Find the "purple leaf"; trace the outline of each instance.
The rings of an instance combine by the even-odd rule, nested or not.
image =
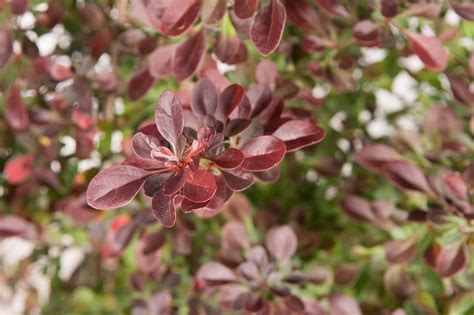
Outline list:
[[[183,188],[187,179],[188,179],[189,170],[187,168],[183,168],[178,171],[169,177],[168,179],[164,181],[163,186],[163,194],[167,196],[171,196],[174,195]]]
[[[23,218],[19,216],[13,215],[6,215],[0,217],[0,237],[7,237],[18,236],[30,240],[35,240],[37,237],[37,232],[35,226],[30,222]]]
[[[217,105],[218,101],[218,95],[216,89],[210,80],[206,78],[201,78],[195,85],[192,91],[191,100],[191,106],[193,113],[200,117],[208,115],[213,115],[216,110]]]
[[[241,191],[246,189],[251,186],[254,182],[254,177],[252,173],[240,170],[241,169],[234,169],[230,170],[221,170],[223,176],[225,181],[229,188],[235,191]]]
[[[160,145],[158,138],[144,134],[140,132],[136,134],[135,134],[132,139],[132,149],[137,156],[144,159],[152,159],[152,150],[158,148]]]
[[[11,55],[13,51],[13,41],[9,32],[6,28],[3,28],[0,32],[0,69],[6,64]]]
[[[353,298],[344,294],[336,292],[331,294],[328,299],[329,301],[329,307],[332,315],[363,315],[358,304]]]
[[[176,152],[178,140],[182,134],[184,127],[184,119],[182,106],[180,100],[176,97],[174,93],[166,89],[161,95],[156,105],[155,114],[155,120],[158,130],[163,137],[172,145]]]
[[[118,208],[124,206],[132,200],[138,192],[145,181],[152,173],[132,166],[124,165],[118,165],[102,171],[93,178],[89,184],[86,195],[87,197],[87,202],[91,207],[102,210],[105,209]]]
[[[453,3],[450,3],[452,8],[453,8],[456,13],[465,19],[470,21],[474,21],[474,3],[464,2],[457,2]]]
[[[237,84],[233,84],[224,89],[220,95],[219,102],[216,113],[216,118],[221,119],[219,120],[225,121],[237,107],[241,102],[244,96],[245,91],[241,86]]]
[[[276,166],[268,170],[258,172],[254,172],[255,178],[256,176],[259,180],[270,183],[274,182],[279,179],[280,174],[280,170],[279,166]]]
[[[306,0],[294,0],[290,1],[285,1],[285,5],[288,18],[294,25],[306,31],[313,32],[321,33],[321,22],[319,17],[316,13],[313,7],[310,6]]]
[[[244,159],[245,158],[243,152],[239,150],[234,148],[228,148],[214,157],[210,158],[218,167],[225,169],[233,169],[239,167],[242,163]]]
[[[208,286],[225,284],[236,281],[237,279],[236,275],[228,268],[219,262],[211,261],[200,267],[196,274],[196,278],[205,282]]]
[[[384,284],[388,292],[400,300],[404,300],[410,297],[414,293],[415,289],[413,282],[410,275],[407,271],[403,266],[393,265],[389,266],[385,273],[384,278]]]
[[[409,31],[404,32],[408,38],[411,48],[414,52],[421,60],[424,64],[427,69],[438,72],[442,72],[447,66],[448,62],[448,55],[445,49],[441,40],[436,37],[424,35]]]
[[[162,229],[155,232],[146,234],[143,238],[143,245],[144,243],[142,250],[143,254],[148,255],[154,252],[160,248],[165,244],[166,239],[165,230]]]
[[[196,70],[204,54],[206,45],[205,40],[205,36],[204,31],[205,30],[201,29],[181,44],[176,48],[173,60],[173,70],[178,81],[181,81],[191,76]]]
[[[265,238],[266,242],[266,246],[270,253],[280,262],[290,259],[292,255],[296,252],[297,246],[297,238],[293,230],[289,226],[285,225],[286,226],[275,227],[271,228],[267,233]]]
[[[359,163],[360,164],[366,167],[374,169],[378,169],[388,162],[399,160],[401,159],[401,156],[396,150],[389,146],[384,144],[371,144],[363,147],[363,149],[358,152],[356,158]]]
[[[242,19],[246,19],[252,17],[256,10],[258,6],[258,0],[235,0],[234,2],[234,6],[233,8],[236,15],[238,17]]]
[[[128,88],[128,93],[129,97],[132,101],[136,101],[146,94],[146,92],[154,85],[155,80],[149,73],[148,69],[144,69],[136,73],[133,77],[129,83]]]
[[[442,277],[448,277],[452,276],[466,267],[468,259],[467,257],[466,248],[464,244],[460,242],[456,242],[441,248],[437,256],[436,263],[436,269]]]
[[[325,135],[325,131],[321,127],[317,126],[310,122],[305,120],[292,120],[285,123],[276,130],[272,135],[280,139],[285,143],[287,152],[290,152],[318,143],[324,139]]]
[[[387,260],[391,263],[396,264],[408,263],[413,259],[416,253],[417,248],[417,244],[413,238],[408,238],[401,240],[395,240],[391,241],[385,245],[385,256]]]
[[[217,189],[216,182],[212,173],[202,170],[195,170],[197,171],[190,172],[187,180],[183,188],[183,192],[184,197],[196,203],[201,203],[210,200],[215,194]]]
[[[254,19],[250,32],[250,37],[257,49],[262,55],[267,56],[275,51],[280,43],[284,30],[286,19],[286,12],[285,7],[281,4],[279,0],[270,0],[266,6],[258,12]]]
[[[164,226],[168,228],[173,227],[176,221],[176,211],[174,201],[174,196],[165,196],[161,191],[157,191],[152,199],[152,203],[153,213],[160,223]]]
[[[371,208],[370,204],[366,200],[354,195],[347,195],[342,199],[341,205],[346,214],[353,219],[357,221],[364,222],[372,222],[374,215]]]
[[[150,54],[149,59],[149,65],[148,69],[151,76],[157,78],[168,75],[173,72],[172,64],[172,60],[176,46],[174,45],[164,45],[157,48]]]
[[[165,35],[170,36],[177,36],[185,32],[190,26],[194,24],[199,15],[201,8],[201,0],[175,0],[177,1],[168,2],[168,5],[164,11],[160,21],[161,23],[160,31]]]
[[[427,181],[424,175],[419,168],[412,164],[406,161],[393,161],[386,163],[383,167],[383,172],[388,176],[391,181],[403,189],[414,190],[430,194],[431,190]]]
[[[7,121],[14,130],[21,131],[26,131],[29,127],[29,118],[27,110],[24,105],[22,97],[19,89],[14,85],[10,90],[8,97],[6,98],[5,113],[5,117]]]
[[[284,142],[273,136],[260,136],[245,143],[241,149],[245,157],[245,159],[241,166],[243,169],[253,171],[262,171],[270,169],[279,164],[284,157],[286,152],[286,148]]]

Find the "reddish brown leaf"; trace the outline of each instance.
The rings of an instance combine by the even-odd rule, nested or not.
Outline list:
[[[3,28],[0,32],[0,69],[6,64],[11,55],[13,51],[13,41],[9,32],[6,28]]]
[[[395,240],[391,241],[385,245],[385,256],[387,260],[391,263],[396,264],[408,263],[413,259],[416,253],[417,247],[416,241],[412,238],[408,238],[401,240]]]
[[[196,203],[201,203],[209,200],[213,197],[216,192],[217,188],[216,182],[212,173],[202,170],[197,170],[190,173],[186,182],[183,188],[183,193],[184,197]]]
[[[173,227],[176,221],[176,211],[174,201],[174,196],[166,196],[162,194],[161,190],[157,191],[153,197],[152,202],[153,213],[154,215],[162,225],[168,228]]]
[[[239,150],[234,148],[228,148],[214,157],[210,158],[214,163],[221,168],[226,169],[233,169],[239,167],[242,163],[244,159],[245,158],[243,153]]]
[[[35,240],[37,237],[37,231],[34,225],[25,219],[21,217],[14,215],[6,215],[0,217],[0,237],[9,237],[16,236],[24,238],[30,240]]]
[[[173,147],[176,152],[178,141],[182,134],[184,127],[184,116],[181,102],[171,90],[165,90],[161,95],[156,105],[155,112],[155,122],[159,132]]]
[[[131,100],[135,101],[139,99],[146,94],[146,93],[153,85],[155,81],[153,77],[152,77],[149,72],[147,68],[136,73],[133,77],[129,83],[128,88],[128,95]]]
[[[427,69],[434,71],[439,72],[443,71],[446,67],[448,63],[448,55],[444,47],[442,42],[437,38],[432,36],[428,36],[409,31],[406,31],[405,34],[407,35],[411,48],[415,54],[419,57],[424,64]]]
[[[464,2],[450,2],[451,6],[457,14],[464,18],[465,19],[470,21],[474,21],[474,3]]]
[[[453,243],[446,246],[442,247],[437,256],[436,263],[436,269],[442,277],[449,277],[464,269],[467,263],[467,257],[466,248],[464,244],[460,242],[456,242],[458,243]]]
[[[329,303],[329,307],[332,315],[363,315],[357,302],[351,297],[342,293],[333,293],[328,297]]]
[[[200,267],[196,274],[196,278],[204,281],[208,285],[217,285],[224,284],[236,281],[237,279],[236,275],[228,268],[219,262],[211,261]]]
[[[206,45],[205,40],[204,30],[201,29],[177,47],[174,54],[173,61],[173,70],[175,74],[177,80],[181,81],[191,76],[196,70],[204,54]]]
[[[235,0],[234,2],[234,6],[233,8],[236,15],[238,17],[242,19],[246,19],[252,17],[256,10],[258,6],[258,0]]]
[[[29,127],[29,118],[27,110],[24,105],[22,97],[19,89],[14,85],[10,90],[10,92],[6,100],[5,115],[7,121],[14,130],[21,131],[26,131]]]
[[[241,166],[243,169],[253,171],[262,171],[270,169],[277,165],[284,158],[286,151],[285,143],[279,139],[273,136],[260,136],[245,143],[241,149],[245,157],[245,159]]]
[[[250,32],[250,37],[257,49],[262,55],[267,56],[275,51],[280,43],[285,25],[286,19],[286,12],[285,7],[281,4],[279,0],[270,0],[267,5],[258,12],[254,19]]]
[[[426,193],[430,193],[431,191],[430,187],[424,175],[419,168],[412,164],[406,161],[392,161],[384,164],[383,168],[383,172],[388,176],[390,180],[401,188],[404,189],[420,191]]]
[[[292,255],[296,252],[297,246],[297,238],[295,233],[289,226],[285,225],[286,226],[275,227],[271,228],[267,233],[265,237],[266,242],[266,246],[270,253],[280,262],[290,259]]]
[[[305,120],[292,120],[285,123],[278,128],[272,135],[280,139],[285,143],[287,152],[292,152],[305,147],[318,143],[324,139],[325,135],[325,131],[321,127],[317,126],[310,122]]]

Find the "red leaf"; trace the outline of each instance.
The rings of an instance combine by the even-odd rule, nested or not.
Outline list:
[[[146,94],[146,93],[153,85],[155,81],[153,77],[152,77],[149,72],[147,68],[136,73],[133,77],[129,83],[128,88],[128,95],[131,100],[135,101],[139,99]]]
[[[19,184],[27,180],[31,176],[32,172],[32,155],[22,155],[9,159],[5,166],[5,170],[4,170],[6,177],[8,183],[13,184]]]
[[[328,297],[329,303],[329,307],[332,315],[363,315],[358,304],[353,298],[344,294],[336,292],[338,293],[333,293]]]
[[[267,233],[265,238],[266,240],[266,246],[270,253],[280,262],[290,259],[292,255],[296,252],[297,246],[297,238],[295,233],[289,226],[285,225],[286,226],[275,227],[271,228]]]
[[[6,28],[3,28],[0,32],[0,69],[6,64],[11,55],[13,51],[13,41],[10,34]]]
[[[133,166],[125,165],[118,165],[102,171],[93,178],[89,184],[86,195],[87,197],[87,202],[91,207],[102,210],[105,209],[118,208],[123,206],[130,202],[136,195],[145,181],[152,173]]]
[[[256,10],[258,6],[258,0],[235,0],[234,2],[234,6],[233,8],[236,15],[238,17],[242,19],[246,19],[252,17]]]
[[[173,72],[172,63],[172,59],[175,51],[176,45],[165,45],[157,48],[150,54],[149,59],[149,65],[148,69],[151,76],[157,78],[168,75]]]
[[[279,139],[273,136],[260,136],[245,143],[241,149],[245,156],[245,159],[241,167],[246,170],[255,171],[262,171],[270,169],[279,164],[280,161],[284,158],[286,151],[285,144]]]
[[[182,106],[180,100],[176,97],[174,93],[166,89],[161,95],[156,105],[155,112],[155,121],[159,132],[173,147],[176,151],[178,140],[182,134],[184,127],[184,118]]]
[[[242,163],[244,159],[245,158],[243,152],[239,150],[234,148],[228,148],[214,157],[210,158],[218,167],[225,169],[231,169],[239,167]]]
[[[464,2],[458,2],[454,3],[450,3],[455,12],[462,17],[470,21],[474,21],[474,3]]]
[[[432,36],[428,36],[416,33],[410,31],[406,31],[405,34],[407,35],[411,48],[424,64],[427,69],[434,71],[439,72],[443,71],[446,67],[448,63],[448,55],[444,47],[442,42],[437,38]]]
[[[448,277],[452,276],[456,273],[464,269],[467,263],[467,255],[465,245],[462,243],[453,243],[441,248],[441,249],[437,256],[436,263],[436,268],[439,273],[442,277]]]
[[[37,237],[37,232],[35,226],[31,223],[23,218],[15,215],[6,215],[0,217],[0,237],[5,237],[18,236],[30,240],[35,240]]]
[[[382,167],[387,163],[393,161],[400,160],[401,158],[400,154],[396,150],[389,146],[384,144],[370,144],[363,147],[357,154],[356,158],[359,164],[369,168],[378,169]]]
[[[257,49],[262,55],[267,56],[274,52],[277,48],[281,41],[286,20],[286,12],[285,7],[281,4],[279,0],[270,0],[266,6],[262,10],[258,12],[254,19],[250,32],[250,37]]]
[[[140,132],[133,136],[132,141],[132,149],[137,156],[144,159],[152,159],[152,151],[160,146],[160,142],[159,142],[158,138],[144,134]]]
[[[246,189],[251,186],[254,182],[254,177],[252,173],[243,171],[238,169],[235,169],[231,170],[225,170],[227,171],[221,170],[221,171],[225,181],[229,188],[235,191],[241,191]]]
[[[153,213],[160,223],[164,226],[168,228],[173,227],[176,221],[176,211],[174,201],[174,196],[167,196],[163,195],[161,191],[157,191],[152,199],[152,203]]]
[[[427,193],[431,192],[429,185],[424,175],[419,168],[412,164],[406,161],[394,161],[386,163],[383,167],[384,173],[388,176],[391,181],[403,189],[415,190]]]
[[[24,105],[23,100],[21,96],[20,91],[17,87],[13,86],[11,89],[6,101],[5,113],[5,117],[8,122],[13,129],[19,131],[24,131],[28,129],[29,125],[29,118],[27,110]]]
[[[175,51],[173,59],[173,70],[175,74],[177,80],[181,81],[191,76],[196,70],[204,54],[205,48],[205,39],[204,30],[202,29],[182,43]]]
[[[316,13],[313,7],[308,4],[307,0],[293,0],[289,1],[285,1],[285,5],[288,18],[294,25],[306,31],[313,32],[321,33],[321,22],[319,17]]]
[[[210,200],[215,194],[217,189],[216,182],[212,173],[202,170],[197,170],[190,173],[186,182],[183,188],[183,192],[184,197],[196,203],[204,202]]]
[[[188,178],[188,174],[189,172],[187,168],[184,168],[174,174],[165,181],[164,180],[163,189],[163,194],[167,196],[171,196],[176,194],[178,191],[182,189],[185,184],[185,183]]]
[[[387,260],[391,263],[396,264],[408,263],[413,259],[416,253],[417,247],[416,241],[412,238],[408,238],[401,240],[395,240],[391,241],[385,245],[385,256]]]
[[[216,113],[216,117],[222,121],[226,121],[230,115],[237,107],[241,102],[244,96],[245,91],[241,86],[237,84],[233,84],[224,89],[220,95],[219,102]]]
[[[211,261],[200,267],[196,274],[196,278],[203,281],[208,285],[217,285],[224,284],[232,282],[237,281],[236,275],[228,268],[219,262]]]
[[[191,100],[191,106],[193,113],[200,117],[208,115],[213,115],[216,110],[217,105],[218,101],[218,95],[216,89],[212,83],[208,78],[201,78],[195,85],[192,91]]]
[[[164,11],[160,21],[161,23],[160,31],[165,35],[172,36],[177,36],[183,33],[191,26],[192,26],[199,16],[201,8],[201,0],[176,0],[171,2],[170,2]]]
[[[351,16],[349,14],[347,11],[337,0],[316,0],[316,3],[324,9],[335,16],[347,18]]]
[[[285,123],[276,130],[272,135],[280,139],[285,143],[287,152],[290,152],[318,143],[324,139],[325,135],[325,131],[321,127],[317,126],[312,123],[308,121],[302,120],[292,120]]]

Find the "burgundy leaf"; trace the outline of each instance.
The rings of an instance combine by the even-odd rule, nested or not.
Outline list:
[[[219,262],[211,261],[200,267],[196,274],[196,278],[203,281],[208,285],[217,285],[224,284],[236,281],[237,279],[236,275],[228,268]]]
[[[168,173],[158,173],[148,177],[144,184],[143,189],[145,193],[145,195],[149,197],[153,197],[157,191],[162,189],[163,187],[164,182],[169,178],[170,174]]]
[[[161,24],[160,30],[164,35],[173,36],[177,36],[183,33],[191,26],[192,26],[198,17],[201,9],[201,0],[176,0],[169,3],[160,19]]]
[[[286,20],[286,12],[285,7],[281,4],[279,0],[270,0],[266,6],[258,12],[254,19],[250,32],[250,37],[257,49],[262,55],[267,56],[274,52],[277,48],[281,40]]]
[[[174,93],[166,89],[161,95],[156,105],[155,112],[155,120],[158,130],[163,137],[172,145],[176,152],[178,140],[182,134],[184,127],[184,118],[182,106],[180,100],[176,97]]]
[[[206,78],[201,78],[196,84],[193,89],[191,97],[191,105],[193,113],[201,117],[208,115],[213,115],[216,109],[218,102],[218,95],[216,89],[210,80]]]
[[[217,189],[216,182],[212,173],[202,170],[195,170],[197,171],[190,172],[187,180],[183,188],[183,193],[184,197],[196,203],[204,202],[210,200],[215,194]]]
[[[151,159],[152,157],[152,150],[158,148],[160,145],[158,138],[144,134],[145,133],[138,132],[140,133],[135,134],[132,139],[132,148],[135,154],[141,158],[146,159]]]
[[[415,289],[414,285],[409,273],[401,266],[395,265],[391,265],[386,271],[384,277],[384,284],[388,292],[390,292],[392,295],[401,300],[404,300],[408,298],[414,293]]]
[[[149,72],[147,68],[136,73],[133,77],[129,83],[128,88],[128,95],[131,100],[135,101],[139,99],[146,94],[147,91],[154,85],[154,79]]]
[[[439,4],[435,3],[412,3],[404,13],[405,15],[410,16],[412,15],[417,16],[421,16],[430,19],[434,19],[438,17],[440,12],[441,7]]]
[[[342,293],[338,293],[333,293],[328,297],[329,303],[329,307],[332,315],[363,315],[357,302],[351,297]]]
[[[255,77],[258,84],[269,85],[269,86],[274,85],[278,77],[278,71],[276,65],[272,62],[268,60],[262,60],[257,64],[255,72]]]
[[[308,121],[298,120],[292,120],[285,123],[276,130],[272,135],[280,139],[285,143],[287,152],[290,152],[318,143],[324,139],[325,135],[325,131],[321,127],[317,126],[312,123]]]
[[[224,171],[224,170],[221,171],[225,181],[229,188],[235,191],[241,191],[246,189],[251,186],[254,182],[254,177],[252,173],[243,171],[238,169],[234,169],[232,170],[228,170]]]
[[[28,154],[27,155],[23,155],[10,158],[7,162],[5,166],[4,172],[8,183],[15,185],[15,184],[19,184],[27,180],[31,176],[32,172],[32,156]]]
[[[226,126],[225,135],[229,137],[231,137],[237,135],[246,129],[252,122],[251,120],[247,119],[242,119],[236,118],[238,119],[233,119],[228,122]]]
[[[203,6],[201,10],[201,18],[204,22],[205,23],[211,25],[215,24],[221,21],[225,14],[226,13],[227,5],[225,1],[217,0],[204,0]]]
[[[385,245],[385,257],[390,263],[397,264],[407,263],[411,261],[414,257],[417,249],[417,245],[415,239],[411,238],[407,238],[402,240],[395,240],[391,241]]]
[[[221,209],[227,201],[231,198],[233,194],[233,190],[232,190],[227,186],[223,177],[224,176],[219,176],[215,177],[217,189],[215,194],[209,203],[206,207],[208,209],[212,209],[221,210]]]
[[[341,1],[335,0],[316,0],[316,3],[331,14],[335,15],[335,16],[347,18],[350,17],[350,16],[346,9],[339,3]]]
[[[353,37],[355,38],[359,45],[364,46],[370,47],[378,45],[378,26],[370,20],[363,20],[354,25],[353,30]]]
[[[287,260],[296,252],[297,246],[297,238],[293,230],[289,226],[285,225],[286,226],[275,227],[271,228],[267,233],[265,238],[266,240],[266,246],[270,253],[280,262]]]
[[[28,8],[28,4],[29,0],[12,0],[11,3],[11,10],[13,14],[17,15],[21,15],[25,13]]]
[[[241,165],[242,169],[253,171],[262,171],[270,169],[279,164],[282,159],[284,158],[286,151],[285,143],[279,139],[273,136],[261,136],[248,141],[241,149],[246,158]]]
[[[356,158],[359,163],[364,166],[375,169],[378,169],[388,162],[399,160],[402,159],[400,155],[396,150],[389,146],[384,144],[371,144],[363,147],[363,149],[358,152]]]
[[[239,150],[234,148],[228,148],[214,157],[210,158],[218,167],[225,169],[231,169],[239,167],[242,163],[244,159],[245,158],[243,152]]]
[[[171,196],[176,194],[177,192],[183,188],[188,177],[189,172],[187,168],[183,168],[168,178],[163,184],[163,191],[162,193],[167,196]]]
[[[245,227],[242,223],[235,221],[231,221],[226,223],[222,229],[222,233],[221,240],[223,247],[232,248],[236,247],[241,251],[246,250],[250,248],[250,240]]]
[[[305,35],[301,43],[301,46],[304,51],[308,53],[312,53],[317,52],[323,50],[328,46],[326,41],[324,41],[321,37],[314,35],[309,34],[311,35]],[[310,97],[314,98],[310,93],[309,96]]]
[[[13,51],[13,41],[11,36],[9,32],[6,28],[3,28],[0,32],[0,69],[6,64],[11,55]]]
[[[35,240],[37,237],[37,231],[34,225],[25,219],[21,217],[14,215],[5,215],[0,217],[0,237],[9,237],[16,236],[21,237],[25,239],[31,240]]]
[[[176,48],[173,60],[173,70],[175,74],[177,80],[181,81],[191,76],[196,70],[204,54],[206,45],[205,40],[204,30],[202,29],[192,36],[185,41]]]
[[[450,3],[452,8],[453,8],[456,13],[465,19],[470,21],[474,21],[474,3],[464,2],[457,2],[453,3]]]
[[[448,63],[448,55],[444,47],[442,42],[437,38],[432,36],[428,36],[416,33],[409,31],[405,32],[409,40],[410,46],[414,52],[421,60],[424,64],[427,69],[434,71],[439,72],[443,71],[446,67]]]
[[[442,277],[449,277],[464,269],[467,263],[467,257],[466,248],[463,243],[457,242],[458,243],[453,243],[441,248],[441,249],[437,256],[436,263],[436,269]]]
[[[460,102],[466,105],[470,106],[474,106],[474,92],[471,92],[470,88],[469,87],[469,82],[468,82],[461,77],[459,76],[448,75],[448,79],[450,84],[451,89],[455,98]]]
[[[230,115],[237,107],[241,102],[244,96],[244,90],[241,86],[237,84],[233,84],[224,89],[221,94],[219,98],[219,103],[216,112],[216,118],[220,119],[225,122]]]
[[[255,13],[258,6],[258,0],[235,0],[234,2],[234,6],[233,8],[236,15],[238,17],[242,19],[246,19],[252,17],[254,13]]]
[[[151,174],[150,172],[128,165],[118,165],[102,171],[93,178],[89,184],[86,195],[87,197],[87,202],[91,207],[102,210],[122,207],[131,201],[139,191],[145,181]]]
[[[204,202],[201,202],[197,203],[185,198],[182,202],[181,206],[183,212],[188,213],[192,211],[204,208],[212,201],[210,200],[208,200]]]
[[[346,214],[353,219],[357,221],[364,222],[371,222],[374,217],[370,204],[366,200],[354,195],[348,195],[343,198],[341,205]]]
[[[274,182],[279,179],[280,173],[280,168],[277,166],[274,167],[268,170],[257,172],[252,173],[260,180],[269,183]]]
[[[322,33],[321,26],[321,22],[319,17],[313,7],[308,4],[307,0],[294,0],[290,1],[285,1],[285,5],[288,18],[294,25],[306,31],[313,32]]]
[[[174,201],[174,196],[165,196],[161,191],[157,191],[152,199],[152,203],[153,213],[160,223],[164,226],[168,228],[173,227],[176,221],[176,211]]]
[[[143,237],[143,241],[144,245],[142,249],[142,252],[146,255],[148,255],[154,252],[160,248],[165,244],[166,238],[165,231],[162,229],[155,232],[147,234]]]
[[[172,60],[176,46],[174,45],[164,45],[155,49],[149,56],[149,62],[148,71],[152,77],[157,78],[168,75],[173,72],[172,64]]]
[[[386,163],[383,167],[383,172],[388,176],[390,180],[403,189],[414,190],[430,194],[431,190],[427,181],[424,175],[419,168],[412,164],[406,161],[393,161]]]
[[[217,43],[215,47],[215,52],[220,61],[224,63],[233,65],[245,62],[248,58],[248,53],[247,49],[245,45],[238,36],[227,36],[223,33],[221,33],[218,39]]]
[[[14,85],[10,90],[10,92],[6,100],[5,111],[5,117],[7,121],[14,130],[20,131],[24,131],[28,129],[29,125],[29,118],[27,110],[24,105],[22,97],[19,89]]]

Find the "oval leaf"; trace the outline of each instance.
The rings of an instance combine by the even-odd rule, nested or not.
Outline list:
[[[289,226],[285,225],[286,226],[275,227],[270,229],[267,233],[265,238],[266,240],[266,246],[270,253],[280,262],[287,260],[296,252],[297,246],[297,238],[295,233]]]
[[[284,157],[286,152],[286,147],[284,142],[273,136],[262,136],[249,140],[241,149],[246,158],[241,165],[242,169],[253,171],[262,171],[270,169],[279,164]]]
[[[285,123],[276,130],[272,135],[280,139],[285,143],[287,152],[290,152],[318,143],[324,139],[325,135],[325,131],[321,127],[317,126],[312,123],[308,121],[302,120],[292,120]]]
[[[211,81],[207,78],[201,78],[194,87],[192,92],[191,99],[191,105],[193,113],[201,117],[208,115],[213,115],[216,110],[217,105],[218,101],[218,96],[217,91]]]
[[[270,0],[266,6],[262,10],[258,12],[254,19],[250,32],[250,37],[257,49],[262,55],[267,56],[275,51],[280,43],[285,25],[286,19],[286,12],[285,7],[281,4],[279,0]]]
[[[242,163],[244,159],[245,158],[243,152],[239,150],[234,148],[228,148],[216,156],[209,159],[211,160],[219,167],[225,169],[233,169],[239,167]]]
[[[0,32],[0,68],[1,68],[6,64],[12,53],[13,49],[13,43],[12,38],[10,34],[6,28],[3,28]]]
[[[434,71],[439,72],[443,71],[446,67],[448,63],[448,55],[444,47],[442,42],[437,38],[432,36],[428,36],[409,31],[405,31],[409,41],[411,48],[424,64],[427,69]]]
[[[191,37],[182,43],[175,51],[173,59],[173,70],[175,74],[177,80],[181,81],[191,76],[196,70],[204,54],[205,48],[205,37],[203,29],[197,32]]]
[[[131,201],[136,195],[145,181],[151,174],[150,172],[128,165],[118,165],[102,171],[95,176],[90,182],[86,192],[87,202],[91,207],[102,210],[122,207]]]
[[[197,170],[190,173],[185,184],[184,183],[183,192],[184,197],[196,203],[204,202],[210,200],[215,194],[217,189],[216,182],[212,173],[202,170]]]
[[[24,131],[28,129],[29,125],[29,118],[28,113],[24,105],[22,97],[18,88],[14,86],[11,89],[6,101],[5,113],[5,117],[7,121],[14,130],[20,131]]]
[[[182,135],[184,127],[184,118],[182,106],[180,100],[176,97],[174,93],[166,89],[161,95],[156,105],[155,112],[155,122],[159,132],[173,147],[176,150],[179,137]]]
[[[162,195],[164,194],[160,191],[157,191],[152,199],[152,207],[154,215],[162,225],[168,228],[173,227],[176,221],[176,212],[174,202],[174,197]]]

